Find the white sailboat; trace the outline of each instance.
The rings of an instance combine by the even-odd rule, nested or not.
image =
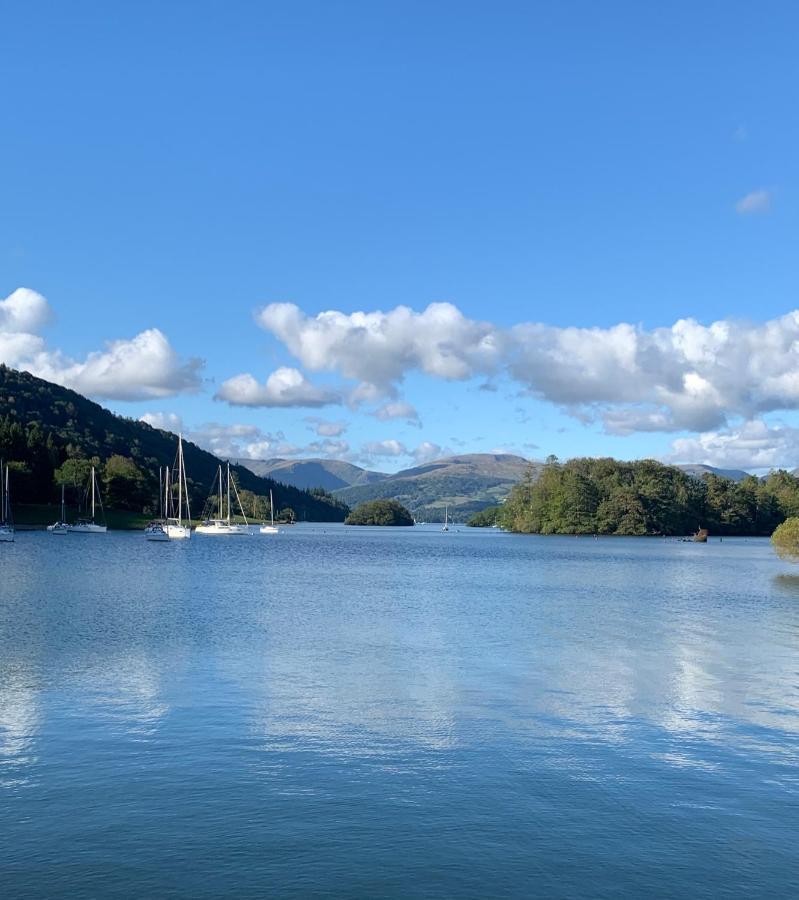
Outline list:
[[[270,490],[270,517],[271,523],[270,525],[264,524],[259,529],[261,534],[269,534],[278,533],[278,529],[274,523],[274,507],[272,490]]]
[[[449,530],[448,519],[448,505],[445,505],[445,520],[442,529],[443,532],[448,532]]]
[[[195,530],[198,534],[211,535],[247,535],[251,534],[247,520],[243,510],[235,483],[231,481],[229,461],[224,474],[220,464],[214,484],[218,483],[218,517],[205,519]],[[231,512],[231,483],[238,504],[240,512],[245,524],[236,523],[232,521]],[[227,502],[226,507],[224,501],[226,497]]]
[[[59,520],[51,525],[47,526],[47,531],[53,534],[63,535],[68,533],[68,527],[66,522],[65,507],[65,485],[61,484],[61,511]]]
[[[99,490],[97,483],[95,467],[92,465],[91,472],[90,483],[91,505],[91,518],[83,518],[79,519],[73,524],[67,526],[68,533],[75,533],[89,534],[98,533],[106,533],[108,527],[104,524],[99,524],[95,523],[96,509],[98,503],[103,514],[102,501],[99,496]]]
[[[158,542],[166,542],[170,539],[166,529],[166,523],[164,519],[164,512],[166,507],[169,489],[169,483],[168,470],[165,466],[163,470],[159,465],[159,505],[160,519],[152,521],[148,523],[144,530],[145,539],[149,541]]]
[[[174,510],[172,502],[171,492],[168,493],[169,501],[166,511],[166,531],[170,540],[191,539],[191,518],[189,504],[189,498],[182,442],[182,435],[179,435],[177,458],[177,516],[170,515]],[[184,496],[185,498],[185,523],[184,520]]]
[[[10,498],[10,486],[9,469],[8,465],[0,461],[0,542],[13,542],[15,538],[15,531],[12,518]]]

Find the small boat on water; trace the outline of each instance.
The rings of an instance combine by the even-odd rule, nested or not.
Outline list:
[[[278,533],[278,529],[274,523],[274,506],[272,489],[270,491],[270,520],[272,524],[268,525],[265,523],[262,524],[259,530],[261,534],[269,534]]]
[[[218,494],[216,499],[218,516],[214,518],[210,517],[206,518],[195,530],[198,534],[217,536],[229,536],[250,535],[251,531],[239,497],[235,482],[231,480],[230,465],[228,461],[225,472],[220,464],[214,483],[215,487],[218,483]],[[244,520],[244,524],[234,522],[231,513],[231,487],[238,503],[240,514]]]
[[[177,507],[175,511],[171,489],[168,493],[165,530],[170,540],[191,539],[191,517],[189,503],[189,497],[182,441],[182,435],[178,436],[178,448],[175,467],[177,476]]]
[[[442,528],[442,532],[449,532],[448,513],[448,503],[445,507],[445,519],[444,524]]]
[[[0,461],[0,542],[13,542],[15,539],[15,532],[12,515],[10,496],[10,478],[8,465]]]
[[[159,518],[151,521],[145,526],[144,533],[145,539],[149,541],[160,542],[165,542],[169,540],[164,515],[164,511],[166,507],[169,488],[169,477],[168,467],[159,467]]]
[[[96,515],[96,506],[99,505],[101,514],[104,520],[104,512],[97,482],[96,471],[93,465],[91,469],[89,493],[90,494],[91,518],[86,517],[80,518],[73,524],[67,525],[67,532],[72,533],[88,534],[107,533],[107,526],[104,524],[99,524],[95,521]]]
[[[47,531],[52,534],[60,535],[64,535],[68,533],[68,526],[66,522],[65,507],[65,485],[61,484],[61,509],[59,521],[47,526]]]

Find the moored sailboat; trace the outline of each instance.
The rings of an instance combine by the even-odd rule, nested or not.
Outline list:
[[[448,503],[445,507],[445,517],[444,524],[442,528],[442,532],[449,532],[448,513]]]
[[[166,466],[163,470],[159,465],[159,508],[160,518],[152,521],[148,523],[144,530],[145,539],[149,541],[158,542],[165,542],[170,539],[166,530],[166,523],[164,519],[164,512],[166,507],[169,489],[169,474]]]
[[[166,522],[165,529],[170,539],[191,539],[191,517],[189,503],[189,497],[182,441],[182,435],[179,435],[176,464],[177,472],[177,515],[173,516],[169,514],[175,511],[172,502],[171,492],[168,493],[168,504],[166,512]],[[185,523],[184,520],[184,508],[185,510]]]
[[[218,466],[218,472],[214,485],[218,484],[217,510],[218,516],[214,518],[207,518],[195,529],[198,534],[211,535],[247,535],[251,534],[246,516],[244,513],[235,483],[231,481],[229,461],[224,472],[222,466]],[[235,495],[244,524],[237,523],[232,520],[231,509],[231,485]],[[225,497],[227,502],[225,507]]]
[[[15,538],[15,532],[11,510],[10,493],[10,482],[9,469],[8,465],[0,461],[0,542],[13,542]]]
[[[271,523],[270,525],[262,524],[259,530],[261,534],[267,534],[278,533],[278,529],[275,525],[274,520],[274,506],[272,490],[270,488],[270,519]]]
[[[73,524],[67,525],[67,532],[72,533],[92,534],[95,533],[106,533],[107,529],[107,525],[95,523],[96,511],[96,507],[99,503],[101,515],[105,517],[97,483],[95,466],[92,466],[90,480],[91,514],[91,518],[84,517],[79,519]]]
[[[66,522],[65,507],[65,486],[62,482],[61,489],[61,509],[59,521],[47,526],[47,531],[53,534],[63,535],[68,533],[68,526]]]

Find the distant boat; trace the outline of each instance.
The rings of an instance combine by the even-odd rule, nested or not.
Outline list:
[[[96,512],[96,505],[99,503],[101,513],[104,520],[104,513],[97,483],[95,467],[92,465],[90,480],[91,510],[91,518],[80,518],[73,524],[67,526],[68,533],[82,533],[86,534],[99,533],[106,533],[108,527],[104,524],[99,524],[95,522]]]
[[[61,489],[61,509],[59,521],[47,526],[47,531],[53,534],[63,535],[68,533],[68,526],[66,522],[65,507],[65,486],[62,482]]]
[[[448,505],[445,505],[445,520],[442,529],[443,532],[448,532],[449,530],[448,519]]]
[[[4,465],[0,460],[0,542],[13,542],[15,538],[15,532],[12,515],[10,496],[10,480],[8,463]]]
[[[247,520],[243,510],[235,483],[231,481],[229,461],[224,474],[221,464],[218,468],[218,473],[213,484],[218,486],[218,502],[217,511],[220,515],[216,518],[207,518],[195,529],[198,534],[211,535],[223,535],[230,536],[251,534]],[[238,504],[241,515],[245,522],[243,525],[232,521],[231,510],[231,484]],[[226,497],[227,502],[226,507],[224,501]]]
[[[160,519],[151,521],[147,524],[144,530],[144,535],[146,540],[156,542],[165,542],[169,541],[164,514],[167,502],[167,497],[169,490],[169,472],[167,466],[162,469],[159,465],[159,505]]]
[[[270,515],[271,523],[270,525],[262,524],[259,530],[261,534],[265,534],[278,533],[278,529],[274,523],[274,507],[272,490],[270,490]]]
[[[191,539],[191,518],[189,504],[189,497],[182,442],[182,435],[179,435],[176,463],[177,475],[177,516],[170,515],[175,511],[173,505],[171,491],[168,491],[168,500],[166,512],[166,531],[170,540]],[[185,523],[184,520],[184,496],[185,498]]]

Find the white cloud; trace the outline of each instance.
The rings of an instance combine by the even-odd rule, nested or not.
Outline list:
[[[270,374],[265,383],[261,384],[251,374],[240,374],[225,381],[215,396],[216,400],[222,400],[232,405],[256,407],[318,407],[341,402],[341,396],[332,390],[313,386],[297,368],[282,367]]]
[[[411,455],[413,456],[415,462],[420,465],[434,460],[447,454],[440,445],[428,441],[424,441],[413,450]]]
[[[182,360],[170,345],[165,335],[157,329],[149,329],[128,340],[109,341],[104,350],[89,353],[84,361],[73,360],[58,350],[49,350],[39,332],[51,318],[51,310],[46,300],[39,293],[26,289],[18,289],[0,304],[0,362],[27,371],[36,376],[97,398],[128,400],[155,398],[196,391],[200,385],[200,371],[204,363],[200,359]]]
[[[265,432],[257,426],[243,423],[226,424],[214,422],[209,422],[188,429],[186,436],[192,441],[220,458],[235,459],[260,459],[296,455],[302,452],[302,448],[288,442],[282,432],[269,433]]]
[[[339,437],[348,430],[348,424],[346,421],[338,420],[335,421],[322,419],[318,417],[308,416],[305,420],[318,437],[334,438]]]
[[[409,403],[400,401],[386,403],[370,413],[380,421],[387,421],[399,419],[404,419],[407,423],[416,427],[421,427],[421,422],[417,410]]]
[[[758,189],[747,194],[738,200],[735,205],[736,210],[739,214],[746,215],[769,212],[774,194],[769,190],[765,189]]]
[[[181,416],[174,413],[152,412],[147,412],[140,417],[140,421],[144,422],[157,429],[168,431],[174,433],[180,433],[183,429],[183,421]]]
[[[4,300],[0,300],[0,332],[37,334],[52,319],[52,311],[46,299],[35,291],[25,288],[18,288]]]
[[[410,455],[410,452],[403,443],[395,439],[384,439],[386,440],[367,442],[361,446],[361,454],[366,457],[394,457]]]
[[[761,419],[745,422],[738,427],[702,433],[696,437],[676,439],[668,458],[669,462],[705,464],[725,468],[741,468],[745,470],[766,470],[772,468],[785,468],[792,469],[799,465],[799,429],[783,425],[770,426]]]
[[[462,380],[471,377],[475,370],[491,370],[500,355],[497,331],[489,324],[468,319],[451,303],[433,303],[420,313],[401,305],[388,312],[357,312],[350,314],[334,311],[323,312],[314,317],[306,316],[295,304],[277,303],[265,307],[255,316],[259,325],[276,336],[305,367],[312,371],[336,371],[361,383],[361,392],[373,399],[379,395],[392,394],[396,382],[401,380],[407,371],[415,369],[433,376],[449,380]]]

